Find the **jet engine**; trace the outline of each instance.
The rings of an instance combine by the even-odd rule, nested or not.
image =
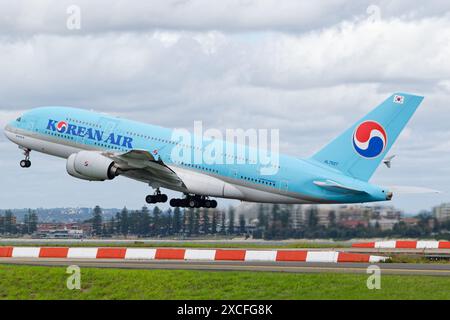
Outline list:
[[[66,171],[72,176],[81,179],[92,181],[101,181],[114,179],[119,173],[119,168],[114,161],[94,151],[80,151],[80,152],[72,154],[68,157],[66,164]]]

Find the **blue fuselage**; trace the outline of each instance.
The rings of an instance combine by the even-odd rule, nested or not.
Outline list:
[[[28,111],[18,119],[9,123],[4,129],[9,139],[25,148],[65,158],[80,150],[88,150],[121,154],[134,150],[146,150],[166,165],[182,169],[209,177],[222,180],[244,190],[238,199],[250,201],[299,203],[356,203],[387,200],[387,190],[344,174],[331,166],[309,159],[300,159],[280,154],[278,164],[267,164],[275,169],[273,174],[265,175],[261,174],[261,164],[241,156],[244,163],[226,160],[231,157],[240,158],[237,154],[227,155],[227,150],[238,150],[240,145],[224,142],[224,152],[217,157],[223,160],[214,163],[198,162],[194,155],[196,150],[204,150],[210,142],[206,141],[199,146],[192,141],[188,143],[175,139],[174,130],[79,109],[63,107],[43,107]],[[314,181],[330,181],[364,191],[360,193],[337,191],[321,187]],[[174,157],[174,149],[188,153],[189,148],[192,156],[188,157],[184,156],[183,160]],[[278,202],[275,197],[268,196],[267,201],[262,201],[264,193],[280,197]],[[256,198],[252,198],[252,191],[261,192]]]

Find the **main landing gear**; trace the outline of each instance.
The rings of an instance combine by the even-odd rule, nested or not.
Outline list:
[[[31,165],[31,161],[29,160],[30,156],[30,151],[32,150],[27,149],[23,149],[24,151],[25,159],[20,161],[20,166],[23,168],[29,168]]]
[[[169,197],[165,194],[162,194],[158,188],[156,191],[157,192],[153,195],[147,195],[145,199],[145,201],[149,204],[159,203],[163,203],[167,202],[168,198]]]
[[[195,195],[191,196],[192,195],[186,195],[186,197],[182,199],[175,199],[175,198],[170,200],[170,205],[173,207],[201,208],[202,207],[207,208],[216,208],[217,206],[217,201],[215,200],[211,200],[208,198],[204,196]]]

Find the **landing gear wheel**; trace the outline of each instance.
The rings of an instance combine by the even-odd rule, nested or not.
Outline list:
[[[168,198],[169,197],[165,194],[160,194],[156,197],[158,197],[158,202],[162,202],[163,203],[167,202]]]
[[[186,197],[181,199],[177,199],[175,198],[170,200],[170,206],[173,207],[198,208],[216,208],[217,206],[217,201],[215,200],[210,200],[208,197],[195,195],[186,195]]]
[[[179,207],[180,205],[180,200],[178,199],[171,199],[169,203],[171,207]]]
[[[30,154],[31,150],[26,148],[18,147],[21,148],[23,151],[23,153],[25,157],[25,159],[20,161],[20,166],[23,168],[29,168],[31,165],[31,161],[29,160],[30,156]]]
[[[21,160],[20,162],[20,166],[23,168],[29,168],[31,165],[31,161],[29,160]]]
[[[184,208],[188,207],[188,203],[187,199],[179,199],[179,206]]]
[[[152,204],[155,203],[155,200],[153,195],[147,195],[145,199],[145,200],[148,204]]]
[[[188,207],[192,208],[196,207],[197,203],[198,202],[193,199],[190,200],[188,200]]]

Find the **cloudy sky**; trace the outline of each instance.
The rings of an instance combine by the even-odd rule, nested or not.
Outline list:
[[[95,110],[164,126],[192,128],[194,120],[201,120],[209,128],[280,128],[281,151],[296,156],[309,156],[396,90],[425,95],[425,100],[390,153],[398,155],[391,170],[380,166],[371,181],[385,185],[409,185],[435,188],[444,191],[439,195],[398,196],[392,203],[408,212],[415,212],[450,199],[450,1],[412,1],[408,0],[370,1],[229,0],[225,1],[197,0],[171,0],[151,1],[129,0],[68,1],[64,0],[0,1],[0,126],[32,107],[46,105],[66,105]],[[17,147],[0,134],[0,163],[2,170],[0,185],[0,208],[71,206],[138,207],[144,204],[144,195],[151,191],[145,184],[123,178],[101,183],[79,181],[67,175],[64,160],[33,153],[31,169],[21,170],[18,163],[22,157]],[[79,8],[80,29],[73,23]]]

